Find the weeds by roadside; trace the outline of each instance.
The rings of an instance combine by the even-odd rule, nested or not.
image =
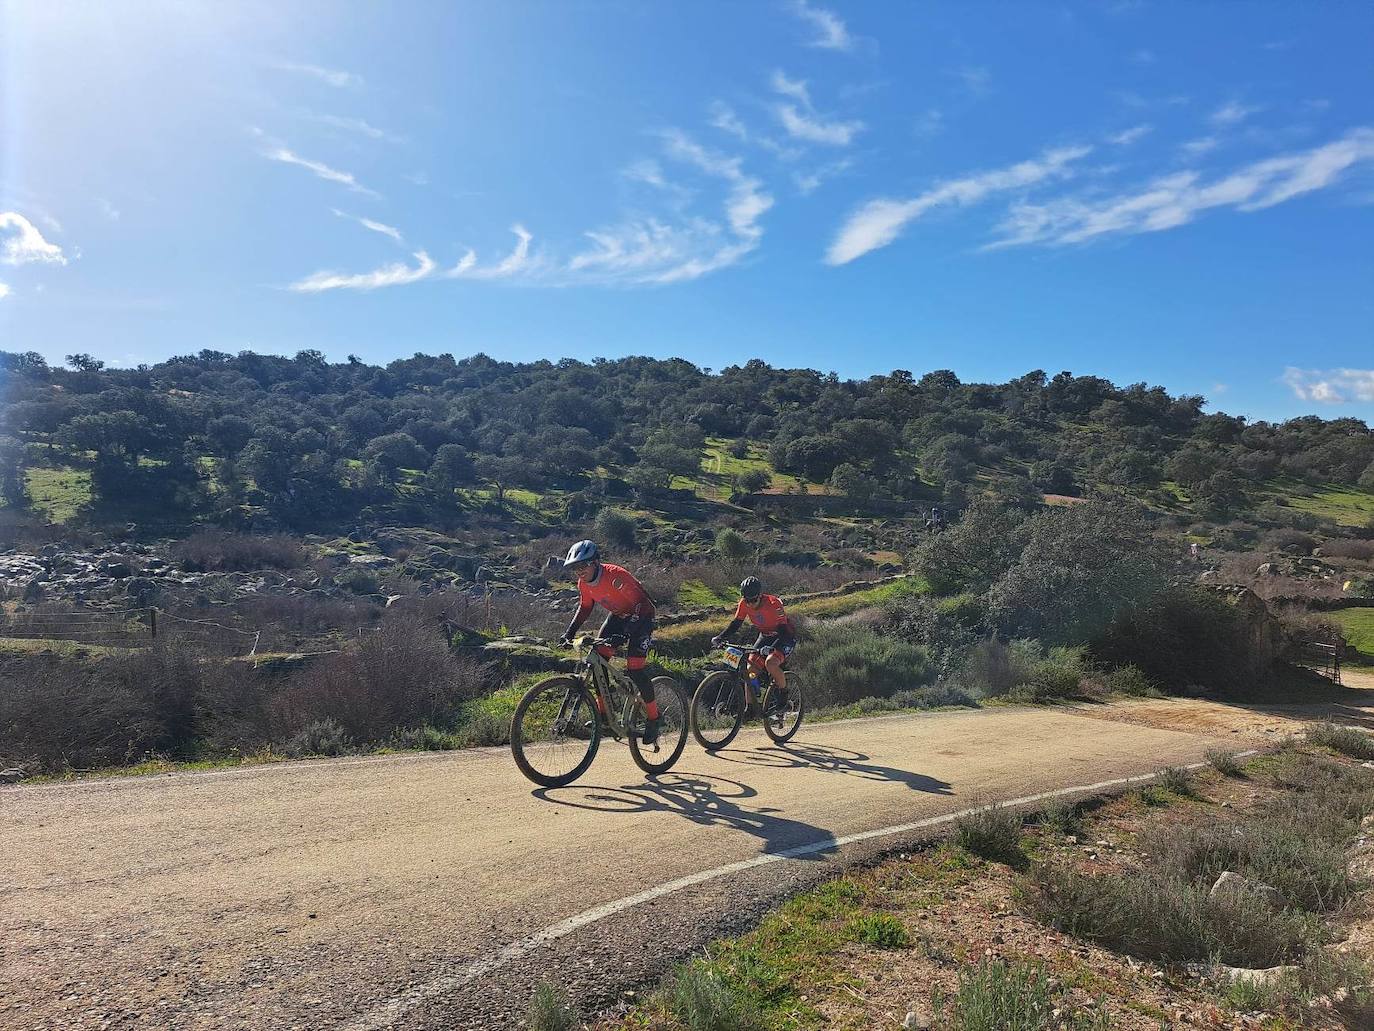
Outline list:
[[[564,994],[547,983],[542,983],[537,988],[528,1013],[527,1024],[529,1031],[570,1031],[578,1025],[578,1015]]]
[[[964,815],[955,821],[955,842],[966,850],[983,858],[1004,863],[1015,868],[1024,865],[1026,858],[1020,844],[1022,820],[1016,812],[999,805],[990,805]]]
[[[1208,750],[1205,755],[1206,760],[1211,767],[1223,775],[1229,777],[1242,777],[1244,772],[1242,764],[1235,754],[1224,749],[1214,748]]]
[[[1328,748],[1357,759],[1366,760],[1374,760],[1374,736],[1352,728],[1333,724],[1321,724],[1308,730],[1305,735],[1308,743]]]

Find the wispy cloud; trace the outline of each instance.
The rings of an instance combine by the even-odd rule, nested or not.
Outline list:
[[[1157,60],[1157,56],[1154,51],[1147,48],[1140,48],[1133,52],[1130,56],[1131,61],[1138,65],[1146,66],[1153,65]]]
[[[1122,146],[1133,144],[1154,130],[1150,124],[1140,124],[1108,136],[1107,141],[1115,145]]]
[[[828,119],[818,114],[813,107],[807,83],[803,80],[791,80],[782,71],[774,71],[770,84],[774,91],[798,102],[775,105],[775,113],[788,135],[794,139],[832,146],[848,146],[856,134],[864,129],[864,123],[856,120],[846,121]]]
[[[111,221],[117,221],[121,218],[121,213],[107,198],[98,198],[97,202],[100,207],[103,214]]]
[[[336,88],[361,87],[364,81],[362,77],[350,72],[307,63],[285,62],[276,62],[271,65],[276,69],[310,77]]]
[[[992,77],[989,69],[981,66],[969,66],[954,70],[953,74],[961,81],[969,92],[977,96],[983,95],[990,91]]]
[[[1217,148],[1220,142],[1216,136],[1206,136],[1190,140],[1180,145],[1180,149],[1188,158],[1196,158]]]
[[[11,294],[11,288],[6,284],[0,281],[0,299],[3,299],[7,297]]]
[[[917,137],[927,137],[935,135],[942,130],[944,123],[944,115],[939,109],[929,108],[915,119],[913,126],[913,131]]]
[[[1329,370],[1303,369],[1295,367],[1285,369],[1282,379],[1300,400],[1317,402],[1325,404],[1341,404],[1353,401],[1374,402],[1374,369],[1356,369],[1344,368]]]
[[[36,226],[22,215],[13,211],[0,212],[0,263],[13,266],[32,264],[46,264],[67,265],[67,259],[61,247],[46,240]]]
[[[1040,156],[1005,168],[982,172],[942,183],[916,197],[904,200],[882,198],[869,201],[852,214],[842,227],[828,249],[825,260],[829,265],[842,265],[893,242],[909,224],[933,209],[947,205],[969,206],[997,192],[1027,187],[1051,179],[1071,174],[1070,165],[1093,151],[1091,146],[1072,146],[1049,150]]]
[[[1188,224],[1206,210],[1229,207],[1243,212],[1259,211],[1335,184],[1343,172],[1355,165],[1374,161],[1374,128],[1355,128],[1343,137],[1314,149],[1260,160],[1208,182],[1194,169],[1160,177],[1133,191],[1106,198],[1066,198],[1039,205],[1023,204],[1016,206],[1001,227],[1002,238],[989,246],[1002,247],[1031,244],[1061,245],[1083,243],[1103,236],[1161,231]]]
[[[323,163],[303,158],[284,146],[275,146],[262,151],[262,156],[270,160],[306,168],[319,178],[344,185],[354,191],[375,197],[380,196],[376,192],[360,184],[352,173],[338,170]]]
[[[812,5],[805,0],[795,0],[790,6],[791,11],[814,29],[815,34],[807,45],[819,48],[848,51],[854,47],[855,40],[848,30],[844,22],[832,11]]]
[[[826,181],[842,174],[853,166],[853,161],[850,157],[815,168],[809,172],[793,172],[793,180],[799,193],[804,196],[808,195],[820,187]]]
[[[749,136],[748,129],[730,106],[720,101],[715,101],[711,106],[709,124],[742,140],[747,140]]]
[[[1224,127],[1238,124],[1250,116],[1263,109],[1258,106],[1248,106],[1235,101],[1231,101],[1214,111],[1209,117],[1211,122],[1215,125]]]
[[[373,139],[400,143],[401,138],[371,124],[363,119],[324,113],[308,112],[303,116],[314,122]]]
[[[495,264],[486,266],[479,265],[475,251],[470,250],[453,266],[442,268],[423,249],[412,254],[414,264],[392,263],[364,273],[345,273],[334,271],[320,271],[289,285],[288,290],[299,293],[319,293],[341,289],[367,291],[385,287],[406,285],[433,279],[477,279],[492,280],[515,277],[525,272],[534,262],[529,253],[532,237],[520,224],[511,227],[518,240],[509,255]]]
[[[402,235],[397,228],[368,218],[354,215],[336,208],[331,209],[336,216],[352,221],[371,231],[388,237],[399,243],[403,243]]]

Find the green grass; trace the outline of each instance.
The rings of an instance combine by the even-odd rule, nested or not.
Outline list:
[[[1362,662],[1374,664],[1374,608],[1352,608],[1333,611],[1328,615],[1340,625],[1347,640],[1358,652]]]
[[[768,474],[772,480],[766,490],[778,493],[801,489],[801,481],[794,476],[776,472],[769,465],[766,446],[750,442],[747,456],[738,459],[729,452],[730,439],[715,437],[708,439],[704,449],[700,473],[693,477],[674,477],[669,485],[673,488],[691,490],[704,500],[723,501],[730,497],[734,478],[746,471],[758,469]],[[812,485],[810,493],[824,492],[822,488]]]
[[[91,479],[89,471],[64,466],[60,467],[29,467],[25,475],[27,489],[33,508],[54,524],[66,523],[91,501]]]
[[[676,598],[677,605],[683,610],[710,609],[732,607],[738,602],[738,592],[732,589],[727,591],[715,591],[699,580],[691,580],[683,583],[679,589]]]
[[[1289,508],[1332,520],[1343,526],[1363,526],[1374,514],[1374,494],[1346,486],[1329,484],[1313,487],[1299,480],[1284,477],[1270,482],[1262,488],[1263,494],[1255,499],[1283,500]]]

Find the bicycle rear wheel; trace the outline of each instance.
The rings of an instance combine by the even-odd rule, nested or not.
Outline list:
[[[635,763],[645,772],[652,775],[666,772],[676,763],[685,746],[688,730],[688,702],[685,691],[670,676],[655,677],[652,682],[659,711],[659,735],[655,745],[645,746],[642,741],[644,718],[643,709],[637,701],[630,702],[627,723],[629,746]]]
[[[591,764],[600,742],[601,724],[593,698],[581,680],[570,676],[554,676],[533,685],[519,702],[513,716],[510,737],[513,756],[520,771],[531,781],[545,787],[565,786],[580,777]]]
[[[780,697],[776,686],[771,683],[763,697],[764,728],[769,737],[776,743],[781,744],[791,739],[801,726],[805,709],[804,694],[800,677],[790,670],[785,672],[786,691]]]
[[[703,679],[694,694],[690,705],[690,724],[693,735],[701,746],[710,753],[728,745],[738,733],[743,723],[746,707],[745,688],[738,674],[732,671],[720,670],[709,674]]]

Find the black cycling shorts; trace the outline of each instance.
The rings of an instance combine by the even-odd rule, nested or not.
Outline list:
[[[780,653],[785,661],[792,653],[797,645],[796,637],[792,634],[784,631],[771,634],[761,634],[753,647],[760,649],[768,648]]]
[[[603,623],[598,636],[625,647],[627,658],[647,658],[655,625],[653,617],[637,616],[626,617],[611,615]]]

